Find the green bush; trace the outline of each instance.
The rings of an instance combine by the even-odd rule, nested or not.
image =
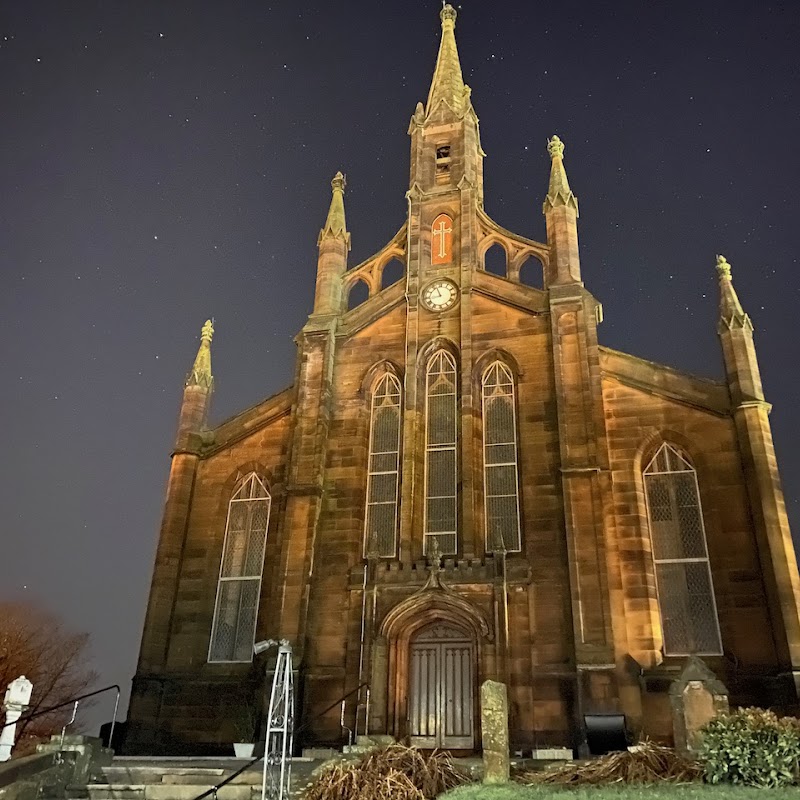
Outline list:
[[[699,759],[703,765],[706,782],[714,784],[729,783],[765,787],[778,787],[791,785],[798,780],[798,763],[800,759],[800,720],[790,717],[780,718],[773,712],[755,708],[746,708],[715,718],[702,729],[703,736]]]

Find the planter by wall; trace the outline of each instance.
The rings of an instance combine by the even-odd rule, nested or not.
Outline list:
[[[252,758],[255,744],[251,743],[233,743],[235,758]]]

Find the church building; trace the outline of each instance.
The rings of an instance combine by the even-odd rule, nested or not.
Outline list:
[[[300,745],[346,744],[349,730],[385,735],[420,747],[480,750],[479,686],[488,678],[508,685],[511,750],[581,744],[586,714],[623,713],[632,732],[666,742],[673,736],[668,688],[690,656],[698,656],[729,690],[731,703],[792,709],[800,688],[800,586],[753,339],[753,325],[738,300],[727,260],[717,256],[720,301],[717,325],[725,367],[724,381],[702,378],[599,345],[602,306],[591,293],[591,258],[583,271],[578,247],[578,201],[568,182],[562,140],[549,139],[550,178],[541,173],[546,243],[501,228],[484,210],[483,161],[478,119],[462,75],[455,39],[456,11],[448,4],[441,11],[441,43],[428,98],[411,116],[407,216],[391,241],[360,265],[349,266],[344,176],[334,176],[330,209],[321,230],[314,307],[298,336],[294,384],[214,427],[209,426],[212,325],[203,326],[198,354],[185,384],[141,648],[131,699],[127,753],[213,753],[255,735],[275,654],[253,656],[254,640],[287,639],[293,647]],[[485,268],[498,253],[506,262],[503,276]],[[358,305],[351,300],[365,286],[368,298]]]

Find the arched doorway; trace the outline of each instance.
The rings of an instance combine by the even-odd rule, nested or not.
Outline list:
[[[449,623],[436,622],[421,629],[409,642],[408,703],[408,729],[411,745],[423,748],[473,749],[474,743],[475,669],[476,653],[474,637],[466,631]]]

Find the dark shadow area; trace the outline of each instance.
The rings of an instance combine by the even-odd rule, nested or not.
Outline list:
[[[405,270],[404,264],[397,258],[393,258],[384,266],[381,277],[381,289],[385,289],[398,281],[404,276]]]
[[[347,299],[347,310],[350,311],[364,303],[369,297],[369,288],[365,282],[361,280],[357,280],[350,289]]]
[[[496,243],[489,248],[484,255],[484,270],[489,273],[502,277],[507,277],[507,258],[506,253],[502,245]]]
[[[544,281],[543,278],[543,266],[537,258],[530,256],[521,265],[519,273],[519,283],[539,289],[543,288]]]

